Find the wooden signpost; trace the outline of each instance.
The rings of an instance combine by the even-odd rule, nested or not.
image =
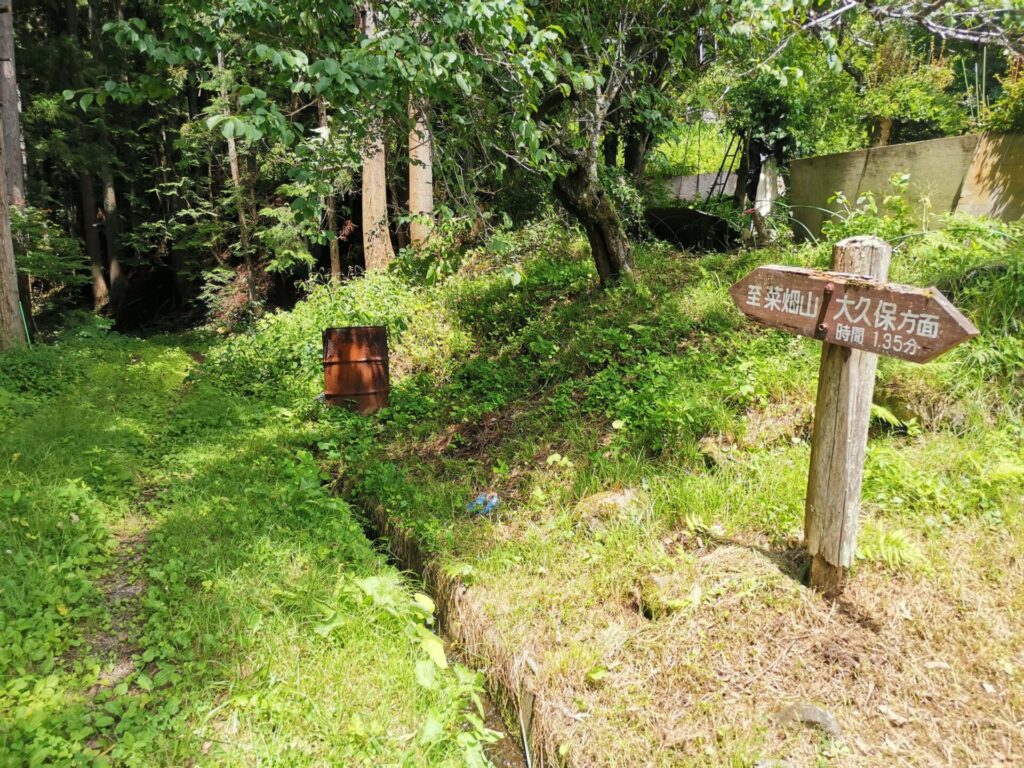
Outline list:
[[[780,266],[760,266],[729,289],[740,311],[762,324],[824,341],[815,410],[805,517],[805,542],[812,558],[810,584],[832,597],[841,591],[846,570],[853,564],[863,469],[878,354],[925,363],[979,332],[936,288],[922,288],[886,283],[892,247],[876,237],[855,237],[835,245],[831,272]]]

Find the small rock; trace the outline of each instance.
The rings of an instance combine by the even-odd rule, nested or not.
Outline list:
[[[635,513],[639,506],[639,495],[632,489],[623,489],[596,493],[579,501],[576,506],[577,513],[582,523],[589,529],[590,533],[595,535],[604,532],[610,522],[621,519],[628,514]]]
[[[651,574],[642,580],[637,591],[639,604],[643,615],[652,620],[656,620],[664,616],[674,613],[684,606],[684,600],[675,598],[673,593],[678,591],[679,585],[674,583],[670,576],[655,574]]]
[[[788,726],[796,723],[810,725],[818,728],[834,739],[839,740],[842,736],[842,729],[834,717],[823,709],[807,703],[800,703],[788,706],[779,713],[777,720],[782,726]]]
[[[757,761],[752,768],[792,768],[791,764],[787,761],[783,760],[765,759]]]

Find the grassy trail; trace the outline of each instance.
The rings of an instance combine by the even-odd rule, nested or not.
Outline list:
[[[0,765],[480,765],[487,732],[466,706],[479,694],[479,678],[462,668],[449,669],[439,642],[428,630],[432,609],[372,547],[345,503],[330,496],[310,449],[323,436],[281,408],[221,391],[196,376],[199,356],[175,339],[140,341],[88,333],[57,346],[4,356],[0,370],[0,537]]]

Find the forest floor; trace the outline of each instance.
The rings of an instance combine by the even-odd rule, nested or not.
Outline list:
[[[59,344],[4,356],[0,370],[0,713],[0,766],[61,765],[478,765],[487,733],[473,714],[481,680],[463,668],[448,668],[440,643],[428,630],[433,605],[377,553],[344,502],[330,495],[308,448],[320,437],[315,428],[262,401],[238,398],[194,378],[205,342],[186,338],[128,339],[86,327],[68,333]]]

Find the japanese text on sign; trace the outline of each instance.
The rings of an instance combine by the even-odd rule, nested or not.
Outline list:
[[[730,295],[744,313],[764,324],[831,343],[924,363],[979,332],[936,288],[921,288],[877,281],[858,275],[786,266],[766,265],[756,269],[730,288]]]
[[[840,296],[825,317],[835,323],[835,341],[862,344],[869,338],[873,346],[915,354],[920,346],[920,339],[937,339],[940,332],[940,317],[934,314],[917,313],[907,310],[901,312],[896,303],[864,296]],[[746,303],[749,307],[766,309],[806,318],[817,318],[823,297],[815,292],[772,285],[764,286],[752,284],[747,286]]]

